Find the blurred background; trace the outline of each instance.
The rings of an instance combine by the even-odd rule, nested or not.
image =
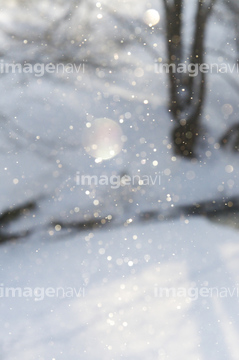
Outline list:
[[[0,352],[2,360],[25,359],[122,359],[237,359],[238,307],[238,221],[239,199],[238,173],[239,127],[238,109],[239,73],[238,1],[207,0],[106,1],[0,1],[0,115],[1,119],[0,146],[1,201],[0,218],[0,309],[2,321]],[[6,287],[40,289],[55,288],[78,289],[68,296],[39,298],[37,291],[30,296],[6,296]],[[189,289],[216,288],[213,296],[192,299],[192,295],[164,297],[157,294],[160,287]],[[210,71],[191,73],[202,64],[207,64]],[[180,65],[184,64],[186,71],[172,71]]]

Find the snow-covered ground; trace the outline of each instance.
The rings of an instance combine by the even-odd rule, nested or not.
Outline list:
[[[0,304],[1,322],[0,337],[2,359],[15,360],[22,358],[27,360],[70,359],[161,359],[194,359],[200,360],[213,359],[218,360],[237,359],[239,350],[238,340],[238,303],[239,289],[238,264],[239,256],[238,233],[233,230],[214,225],[203,219],[192,219],[187,224],[183,218],[174,222],[123,227],[109,231],[87,231],[61,240],[40,233],[28,241],[2,246],[0,257],[2,283],[0,290],[6,292],[8,287],[20,288],[23,293],[22,297],[3,297]],[[168,298],[165,292],[160,293],[162,288],[175,288]],[[35,296],[24,292],[28,287],[36,290]],[[59,290],[59,298],[56,294],[58,288],[64,289],[66,298],[62,298],[63,290]],[[49,298],[47,291],[51,291]]]

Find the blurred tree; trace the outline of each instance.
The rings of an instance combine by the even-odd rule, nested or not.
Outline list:
[[[172,135],[175,152],[180,155],[187,157],[193,157],[196,139],[200,131],[200,118],[202,113],[205,96],[205,74],[199,71],[197,76],[189,76],[189,73],[178,73],[172,71],[173,67],[170,66],[169,78],[170,84],[170,102],[169,107],[176,125]],[[175,65],[177,70],[180,64],[185,63],[192,64],[197,67],[204,63],[204,58],[205,51],[204,47],[205,39],[205,32],[207,20],[212,10],[215,0],[210,0],[198,1],[197,8],[193,21],[195,24],[193,40],[189,54],[185,60],[183,56],[184,38],[188,35],[183,33],[182,28],[183,6],[183,0],[177,0],[171,1],[167,0],[163,0],[165,9],[167,26],[166,34],[166,38],[168,53],[168,61],[169,65]]]

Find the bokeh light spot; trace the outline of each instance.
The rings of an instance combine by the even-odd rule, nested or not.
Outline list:
[[[99,158],[103,160],[111,159],[121,152],[123,145],[122,137],[123,133],[120,126],[117,122],[112,120],[108,118],[101,118],[93,120],[90,127],[87,126],[83,132],[82,137],[83,146],[88,154],[97,159]]]

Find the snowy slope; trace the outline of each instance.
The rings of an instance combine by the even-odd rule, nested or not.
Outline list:
[[[0,289],[9,287],[54,289],[61,287],[65,289],[74,288],[80,296],[68,294],[65,298],[40,296],[40,289],[35,297],[1,297],[0,313],[2,324],[0,332],[1,342],[1,356],[2,360],[69,359],[133,359],[209,359],[222,360],[237,359],[238,349],[238,258],[239,254],[238,233],[210,223],[203,219],[191,220],[187,225],[183,220],[167,223],[132,226],[109,231],[82,232],[71,238],[59,240],[39,234],[28,241],[2,246],[0,255],[1,277],[4,281]],[[229,289],[226,297],[216,295],[215,290],[212,297],[196,296],[195,289],[217,288],[220,294],[222,288]],[[186,296],[159,296],[159,288],[185,288]]]

